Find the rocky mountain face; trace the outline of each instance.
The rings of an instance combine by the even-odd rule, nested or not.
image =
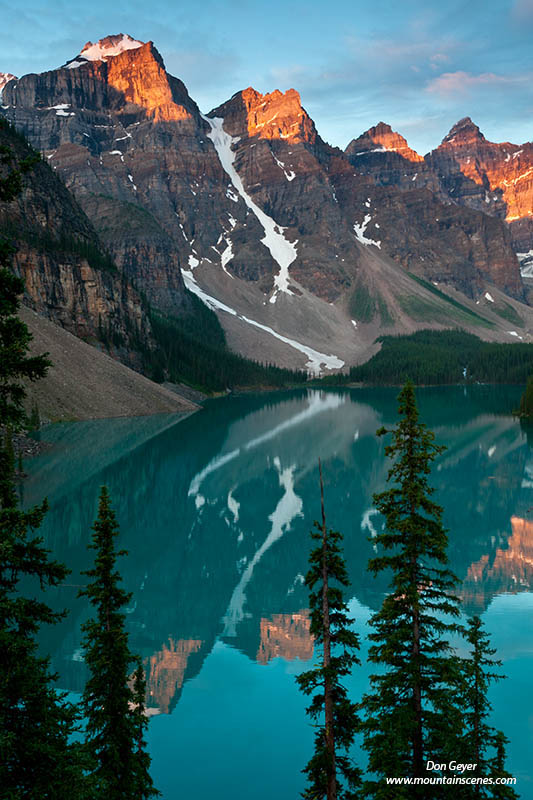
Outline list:
[[[126,49],[107,60],[85,61],[75,60],[62,69],[25,77],[5,88],[3,102],[11,106],[6,115],[24,132],[34,146],[46,154],[49,162],[73,192],[93,223],[116,263],[126,276],[136,279],[149,298],[162,308],[179,309],[185,303],[183,279],[176,263],[177,256],[173,233],[183,240],[177,217],[181,213],[174,200],[186,182],[188,197],[193,197],[187,180],[190,170],[201,169],[201,145],[198,135],[198,111],[182,83],[166,74],[159,56],[150,43],[134,49]],[[172,133],[167,126],[172,119]]]
[[[474,143],[464,144],[460,162],[454,156],[463,131],[425,159],[410,148],[405,139],[382,122],[351,142],[345,152],[324,143],[295,90],[262,94],[249,87],[204,116],[181,81],[169,75],[155,46],[121,34],[85,45],[80,54],[59,69],[6,82],[2,94],[3,113],[43,154],[73,193],[124,277],[144,292],[153,306],[174,317],[190,310],[189,288],[219,313],[231,347],[246,355],[283,364],[335,369],[366,356],[385,324],[389,330],[408,331],[429,323],[402,301],[415,287],[406,271],[460,295],[462,302],[479,303],[489,288],[523,301],[526,297],[504,204],[503,190],[489,189],[490,201],[481,200],[478,178],[461,170]],[[438,304],[426,288],[416,287],[426,309]],[[508,153],[520,171],[525,155]],[[439,325],[445,324],[445,305],[437,316]],[[529,202],[520,195],[520,214]],[[369,295],[373,311],[363,310]]]
[[[0,233],[13,240],[16,246],[14,261],[15,271],[25,280],[27,305],[81,338],[92,341],[104,340],[112,351],[126,362],[136,366],[139,358],[134,353],[135,341],[142,340],[149,346],[151,341],[151,330],[140,296],[124,276],[119,273],[103,248],[93,227],[73,197],[46,163],[39,161],[24,175],[22,193],[13,202],[0,204]],[[13,157],[13,166],[32,154],[24,140],[0,120],[0,145],[8,148]]]
[[[442,189],[452,201],[504,220],[510,229],[514,248],[517,252],[524,253],[533,249],[533,142],[517,145],[509,143],[495,143],[488,141],[468,116],[459,121],[443,140],[440,146],[426,157],[426,161],[437,175]]]
[[[381,241],[389,254],[407,269],[434,282],[452,285],[471,297],[479,296],[487,280],[515,298],[524,299],[524,291],[510,233],[499,219],[485,213],[486,207],[478,203],[457,205],[451,184],[445,183],[443,170],[432,154],[425,159],[409,148],[405,139],[383,122],[349,143],[345,153],[356,173],[345,179],[341,170],[337,178],[339,185],[338,192],[344,207],[361,216],[360,208],[363,203],[368,210],[359,222],[366,237]],[[470,181],[460,172],[458,180],[461,185]]]
[[[412,183],[416,181],[416,188],[427,186],[435,192],[438,184],[433,180],[429,171],[425,169],[424,158],[409,147],[404,137],[393,131],[389,125],[381,122],[349,143],[345,151],[345,155],[359,175],[372,177],[372,182],[376,185],[387,185],[399,187],[403,189],[412,189]]]
[[[353,282],[359,259],[355,238],[340,210],[333,186],[322,162],[331,149],[318,136],[314,123],[302,107],[299,94],[292,89],[283,94],[278,91],[263,95],[249,88],[232,96],[229,101],[210,112],[209,118],[224,121],[224,129],[232,138],[227,143],[234,157],[234,166],[247,197],[270,217],[283,233],[285,240],[293,246],[289,264],[291,280],[328,302],[334,302]],[[283,268],[276,261],[276,247],[269,258],[262,258],[262,271],[264,275],[281,273]],[[231,266],[239,276],[247,277],[234,260]],[[281,282],[274,280],[274,285],[278,290]]]
[[[438,204],[459,206],[481,213],[483,217],[468,215],[465,219],[467,229],[477,228],[483,251],[470,258],[471,264],[481,264],[481,275],[490,275],[495,284],[516,297],[521,296],[521,286],[509,250],[509,244],[523,264],[532,254],[528,251],[533,250],[533,143],[518,145],[489,142],[470,118],[466,117],[458,122],[442,141],[441,145],[423,158],[408,147],[406,140],[387,125],[380,123],[349,144],[344,152],[360,176],[379,189],[389,186],[389,194],[395,190],[414,193],[423,188],[430,190],[434,197],[421,203],[421,210],[430,202],[422,225],[422,231],[432,219],[445,217]],[[502,235],[500,226],[478,222],[488,216],[505,222],[509,236]],[[392,254],[407,266],[405,248],[399,248]],[[411,225],[419,219],[418,215],[408,217]],[[476,271],[469,270],[468,282]]]

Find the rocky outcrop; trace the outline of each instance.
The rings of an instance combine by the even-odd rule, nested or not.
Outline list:
[[[299,95],[293,88],[283,94],[278,91],[263,95],[249,88],[234,95],[229,101],[210,112],[209,117],[223,119],[224,128],[234,139],[235,167],[250,198],[284,230],[286,239],[296,243],[296,256],[290,267],[290,274],[296,283],[329,302],[334,302],[351,285],[357,273],[359,257],[353,234],[342,215],[334,189],[323,163],[331,157],[332,150],[319,137],[313,122],[301,104]],[[280,267],[262,254],[262,273],[277,272]],[[233,260],[237,267],[238,254]]]
[[[242,136],[270,140],[282,140],[289,144],[303,143],[314,144],[318,138],[314,123],[302,106],[299,93],[292,88],[283,93],[278,90],[264,95],[249,87],[235,94],[229,101],[214,109],[209,116],[223,117],[225,130],[233,136]]]
[[[438,189],[438,182],[425,163],[424,158],[410,148],[404,137],[392,130],[390,125],[381,122],[376,126],[371,128],[349,143],[344,154],[353,167],[352,176],[360,179],[356,182],[369,185],[397,187],[406,192],[427,187],[435,193]]]
[[[376,126],[371,128],[358,138],[351,141],[347,147],[345,152],[348,157],[354,157],[373,152],[383,152],[396,153],[406,160],[415,163],[420,163],[424,161],[423,157],[409,147],[405,138],[393,130],[390,125],[381,122]]]

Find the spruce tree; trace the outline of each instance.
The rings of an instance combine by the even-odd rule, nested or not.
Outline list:
[[[509,742],[501,731],[496,731],[494,737],[493,744],[496,752],[490,762],[490,774],[495,778],[510,778],[511,776],[506,767],[506,752],[505,745]],[[512,785],[507,785],[499,784],[497,785],[492,785],[490,797],[494,800],[516,800],[520,797],[515,791]]]
[[[365,747],[369,756],[369,768],[379,779],[366,782],[367,795],[374,798],[428,797],[423,786],[395,786],[393,793],[383,777],[427,777],[426,759],[442,763],[455,755],[448,749],[461,735],[461,720],[456,698],[459,676],[458,660],[447,638],[457,631],[458,599],[453,595],[458,580],[447,567],[447,535],[442,523],[442,509],[431,498],[433,491],[428,482],[432,462],[445,448],[434,444],[434,434],[419,421],[413,384],[407,383],[398,396],[400,423],[391,431],[381,428],[377,435],[392,434],[392,442],[384,450],[393,461],[388,476],[391,488],[374,496],[375,506],[385,518],[385,528],[373,541],[382,553],[369,561],[369,569],[375,574],[386,570],[391,572],[390,592],[384,599],[381,609],[371,618],[371,626],[369,660],[380,667],[379,673],[371,676],[370,691],[362,702],[367,716],[364,722]],[[431,797],[439,797],[438,787],[432,787]]]
[[[90,674],[83,693],[83,707],[86,719],[86,750],[91,763],[91,775],[96,796],[111,800],[143,800],[157,794],[147,771],[151,760],[145,750],[140,716],[144,707],[140,697],[143,682],[138,673],[133,693],[129,685],[130,668],[135,660],[129,648],[123,609],[132,596],[120,586],[121,578],[116,568],[116,558],[127,553],[115,550],[114,540],[119,531],[106,486],[101,489],[98,517],[93,527],[92,543],[88,546],[96,552],[94,568],[84,573],[93,580],[79,593],[87,598],[95,610],[95,617],[83,624],[85,661]]]
[[[25,397],[24,380],[34,380],[45,375],[49,363],[44,356],[28,357],[30,334],[17,315],[23,284],[8,269],[13,250],[5,240],[0,240],[0,651],[3,655],[0,673],[0,791],[12,800],[33,797],[52,800],[83,798],[85,789],[79,746],[70,742],[76,726],[77,712],[53,686],[55,676],[50,671],[49,658],[39,656],[36,638],[42,625],[55,623],[64,615],[53,612],[43,599],[42,590],[60,585],[68,572],[64,565],[52,560],[40,537],[35,534],[47,510],[46,501],[27,512],[20,510],[15,489],[14,456],[10,430],[20,428],[26,420],[23,404]],[[21,171],[12,166],[12,153],[0,147],[0,201],[11,201],[21,189]]]
[[[46,356],[28,356],[31,337],[26,325],[18,318],[17,313],[20,306],[20,297],[24,291],[24,282],[11,272],[10,267],[15,250],[5,238],[0,237],[0,427],[18,429],[28,422],[23,405],[26,394],[23,381],[34,381],[45,376],[50,363]],[[0,202],[10,202],[20,193],[22,186],[22,174],[30,169],[35,159],[29,158],[16,165],[14,161],[14,154],[3,145],[0,149]],[[7,122],[0,120],[0,126],[6,126]]]
[[[474,616],[468,621],[465,633],[465,638],[471,649],[470,656],[462,660],[461,665],[462,678],[459,699],[462,709],[465,731],[460,743],[461,749],[460,760],[465,763],[477,764],[474,776],[501,778],[510,776],[505,767],[505,747],[506,739],[503,733],[490,726],[488,721],[492,708],[487,696],[488,690],[491,683],[502,679],[502,675],[494,670],[501,667],[501,662],[493,658],[496,652],[490,645],[490,641],[479,616]],[[465,789],[465,797],[480,798],[504,798],[514,800],[517,796],[512,786],[493,785],[477,785]]]
[[[349,618],[342,588],[350,585],[341,549],[342,535],[326,527],[322,473],[319,461],[321,504],[321,523],[315,522],[311,537],[318,545],[310,554],[310,568],[306,576],[305,583],[310,592],[311,624],[310,629],[316,644],[321,650],[321,662],[311,670],[303,673],[295,679],[304,693],[313,698],[307,712],[314,721],[323,720],[317,727],[314,754],[303,771],[307,776],[308,784],[302,796],[308,800],[351,800],[357,797],[361,778],[359,769],[353,765],[348,753],[359,725],[356,706],[350,699],[341,679],[351,673],[353,665],[360,663],[355,653],[359,648],[359,638],[351,629],[353,620]]]
[[[133,675],[132,698],[132,709],[135,739],[134,782],[134,792],[133,797],[142,800],[147,797],[159,795],[158,791],[154,789],[152,780],[149,772],[151,759],[146,750],[146,744],[145,735],[148,725],[145,702],[146,690],[146,683],[144,671],[141,660],[137,658],[137,665]]]
[[[46,502],[28,511],[19,509],[13,478],[13,464],[3,447],[0,453],[0,649],[2,655],[2,669],[0,673],[0,788],[10,798],[37,797],[50,800],[85,797],[80,747],[70,742],[77,725],[77,711],[53,686],[56,676],[51,673],[48,658],[39,655],[36,638],[41,626],[57,622],[63,615],[52,611],[40,596],[43,589],[60,585],[69,571],[63,565],[50,559],[49,551],[44,547],[42,538],[35,535],[46,511]],[[32,592],[28,586],[28,581],[35,585]]]

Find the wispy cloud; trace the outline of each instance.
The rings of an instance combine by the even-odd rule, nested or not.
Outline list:
[[[426,87],[426,92],[443,95],[464,94],[478,87],[493,86],[514,83],[521,79],[515,77],[500,75],[488,72],[475,75],[464,71],[460,70],[455,72],[446,72],[429,81]]]
[[[530,86],[533,79],[533,73],[530,71],[506,75],[489,72],[475,74],[461,70],[453,72],[446,72],[430,80],[425,87],[427,93],[448,97],[455,95],[467,95],[475,90],[490,89],[494,90],[500,87],[506,87],[510,89],[518,89],[522,90]]]

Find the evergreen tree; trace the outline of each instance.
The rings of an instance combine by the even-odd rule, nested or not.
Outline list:
[[[454,756],[448,750],[461,734],[461,720],[455,697],[458,684],[458,663],[447,637],[457,631],[458,599],[452,595],[458,581],[447,567],[447,536],[441,520],[442,510],[431,498],[433,491],[428,482],[432,461],[445,449],[434,444],[434,435],[419,421],[413,385],[407,382],[399,396],[400,423],[391,431],[381,428],[377,435],[392,434],[392,443],[385,448],[385,453],[394,460],[387,479],[394,484],[390,489],[374,496],[375,506],[385,518],[386,527],[373,541],[383,552],[369,562],[369,569],[375,574],[384,570],[392,570],[390,593],[385,597],[380,611],[373,616],[369,661],[380,666],[380,672],[371,676],[371,690],[362,703],[367,717],[363,724],[370,771],[379,777],[390,776],[427,777],[426,759],[441,762]],[[423,786],[395,787],[393,793],[383,780],[368,780],[366,787],[368,795],[375,798],[428,797]],[[433,797],[441,796],[435,790]]]
[[[527,381],[526,388],[521,397],[519,413],[521,417],[533,418],[533,376],[529,376]]]
[[[3,796],[15,800],[33,797],[49,800],[84,798],[84,784],[79,745],[69,743],[77,720],[76,710],[53,687],[54,676],[50,671],[49,659],[38,656],[36,637],[42,625],[56,622],[62,615],[53,612],[42,598],[41,591],[61,584],[67,572],[63,564],[51,560],[41,538],[34,533],[39,527],[47,508],[46,502],[28,511],[20,510],[14,483],[14,457],[10,429],[20,427],[25,420],[23,404],[25,392],[22,380],[34,380],[46,373],[48,362],[44,357],[27,356],[30,334],[16,315],[24,284],[7,269],[13,251],[6,241],[0,240],[0,651],[2,655],[2,668],[0,672],[0,789]],[[9,167],[11,154],[0,147],[0,201],[13,200],[21,186],[21,172]]]
[[[509,742],[501,731],[496,731],[494,738],[495,755],[490,762],[490,774],[495,778],[511,778],[510,774],[506,769],[505,763],[506,761],[506,754],[505,745]],[[491,793],[489,796],[495,800],[515,800],[519,797],[511,785],[506,785],[501,784],[491,786]]]
[[[26,393],[22,382],[26,380],[34,381],[45,376],[50,363],[45,356],[32,357],[28,355],[31,336],[26,326],[17,316],[20,303],[19,297],[24,291],[24,282],[8,269],[15,251],[8,241],[0,236],[0,426],[4,428],[8,427],[19,428],[27,421],[23,406]],[[21,190],[21,175],[31,167],[33,159],[25,160],[18,168],[13,165],[13,155],[8,148],[0,147],[0,202],[7,202],[13,200]]]
[[[129,686],[130,668],[134,660],[129,648],[123,608],[132,596],[120,587],[121,577],[116,568],[116,559],[126,551],[115,551],[114,540],[119,531],[106,486],[101,489],[98,517],[94,524],[92,542],[89,547],[96,552],[94,568],[84,573],[93,580],[80,592],[95,607],[96,616],[83,624],[85,660],[90,674],[83,695],[83,706],[86,718],[86,750],[92,765],[91,772],[96,796],[112,800],[143,800],[157,794],[148,773],[150,759],[144,748],[143,726],[139,719],[145,704],[140,698],[143,681],[138,673],[133,693]]]
[[[134,725],[135,741],[134,788],[134,793],[133,797],[142,800],[147,797],[159,795],[158,791],[154,789],[152,780],[149,773],[151,759],[146,750],[145,734],[148,726],[148,719],[146,715],[145,699],[146,693],[146,684],[144,670],[140,659],[138,659],[136,668],[133,677],[133,705],[132,709]]]
[[[505,770],[505,746],[506,740],[503,734],[489,725],[488,720],[492,707],[487,697],[488,689],[491,683],[503,677],[493,670],[501,666],[501,662],[493,658],[497,650],[490,647],[490,640],[479,617],[475,616],[468,621],[464,637],[471,647],[470,657],[462,661],[462,683],[460,695],[465,731],[461,743],[462,747],[461,762],[477,764],[474,775],[479,776],[508,777],[509,773]],[[517,796],[512,786],[493,785],[474,785],[466,789],[465,797],[480,798],[506,798],[514,800]]]
[[[322,473],[319,461],[321,501],[321,523],[316,522],[311,537],[318,545],[310,554],[310,568],[304,581],[310,592],[311,630],[316,645],[321,648],[321,663],[296,678],[301,690],[313,698],[307,712],[313,720],[323,719],[315,734],[315,753],[303,771],[307,775],[308,785],[302,797],[311,800],[350,800],[357,797],[361,778],[359,769],[355,767],[347,754],[358,728],[357,706],[351,702],[340,680],[351,672],[353,665],[360,663],[354,652],[359,649],[359,638],[351,629],[352,620],[348,617],[348,607],[344,601],[342,588],[350,585],[341,549],[342,535],[326,527]]]
[[[41,538],[34,535],[46,511],[46,502],[28,511],[19,510],[13,478],[13,466],[2,447],[0,454],[0,649],[2,655],[2,669],[0,673],[0,788],[11,800],[32,797],[54,800],[84,797],[84,784],[79,746],[69,741],[77,725],[77,710],[52,687],[56,676],[50,673],[49,658],[39,657],[36,638],[41,625],[55,623],[64,615],[53,612],[40,597],[40,590],[60,585],[68,572],[62,564],[51,560]],[[28,579],[36,586],[32,593],[27,588]]]

